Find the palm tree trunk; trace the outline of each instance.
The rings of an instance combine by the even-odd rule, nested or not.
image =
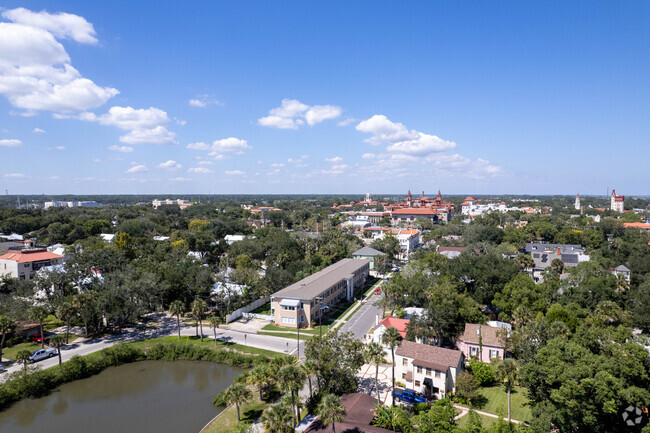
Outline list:
[[[294,417],[293,424],[294,430],[296,426],[296,421],[295,414],[296,410],[295,405],[294,392],[292,389],[291,393],[292,407],[292,414]]]
[[[259,391],[260,401],[263,401],[263,394],[262,387],[262,383],[260,383],[258,384],[259,388]]]
[[[200,317],[199,316],[200,323],[199,321],[200,325],[200,329],[201,327],[200,334],[200,341],[203,342],[203,338],[202,325],[202,321]]]
[[[6,335],[6,333],[3,333],[2,336],[2,338],[0,342],[0,364],[2,361],[2,350],[4,346]]]
[[[216,327],[214,327],[213,330],[214,334],[215,346],[218,346],[216,332]],[[261,387],[260,389],[260,397],[261,395]]]
[[[335,422],[332,422],[332,432],[335,433]]]
[[[180,326],[180,316],[181,315],[177,316],[177,323],[178,337],[179,341],[181,339]]]
[[[242,421],[240,419],[240,409],[239,404],[236,404],[237,414],[238,422]]]
[[[43,327],[43,323],[41,320],[39,323],[40,328],[41,342],[42,349],[44,349],[44,342]]]
[[[198,336],[198,321],[195,321],[195,335]]]
[[[395,383],[395,361],[394,348],[391,348],[392,360],[392,397],[391,399],[393,408],[395,405],[394,399]]]
[[[84,320],[84,326],[85,334],[85,338],[88,338],[88,327],[87,322],[88,321]]]
[[[508,420],[510,423],[511,419],[511,385],[509,381],[508,384],[508,389],[507,387],[508,395]]]
[[[59,345],[57,348],[59,360],[59,365],[60,367],[62,363],[61,350]]]
[[[312,384],[311,375],[308,375],[309,392],[310,397],[311,397],[313,393],[312,392]]]
[[[377,395],[377,400],[381,403],[379,390],[378,385],[378,374],[379,364],[377,361],[376,366],[376,378],[375,382]]]

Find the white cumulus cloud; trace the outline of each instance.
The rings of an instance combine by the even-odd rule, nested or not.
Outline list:
[[[169,118],[166,112],[157,108],[153,107],[146,109],[136,109],[132,107],[123,107],[115,106],[110,108],[108,112],[102,115],[98,116],[93,113],[87,112],[80,115],[80,119],[99,123],[103,125],[114,126],[120,129],[128,131],[128,133],[120,137],[121,142],[129,144],[165,144],[174,143],[176,134],[168,130],[166,126],[169,122]]]
[[[7,147],[19,147],[23,144],[21,140],[17,139],[0,139],[0,146]]]
[[[196,97],[189,100],[188,102],[190,106],[202,108],[206,107],[209,105],[222,105],[224,104],[210,95],[205,94],[203,95],[199,95]]]
[[[169,160],[165,162],[158,165],[159,168],[161,168],[169,170],[174,170],[182,168],[182,165],[178,163],[174,160]]]
[[[148,168],[143,164],[137,164],[127,170],[126,173],[132,173],[143,172],[148,171]]]
[[[44,110],[62,113],[83,111],[101,106],[109,99],[118,94],[119,90],[109,87],[100,87],[88,78],[84,78],[71,64],[71,59],[63,46],[57,39],[71,39],[81,43],[91,44],[96,42],[93,26],[82,17],[71,14],[52,14],[45,12],[36,13],[23,8],[19,8],[2,12],[2,17],[12,22],[0,22],[0,93],[7,97],[12,105],[31,114],[35,111]]]
[[[337,118],[341,115],[342,111],[341,107],[332,105],[318,105],[310,106],[294,99],[282,99],[281,106],[270,110],[268,116],[258,119],[258,125],[272,127],[283,129],[296,129],[300,126],[305,124],[305,122],[311,126],[320,123],[325,120]]]
[[[225,174],[232,176],[242,176],[246,174],[244,171],[238,170],[228,170],[230,171],[225,171]]]
[[[214,171],[205,167],[192,167],[187,170],[190,172],[191,172],[203,174],[213,173]]]
[[[116,151],[120,152],[125,153],[133,152],[134,148],[129,146],[122,146],[112,145],[108,147],[108,150]]]
[[[33,132],[36,133],[46,133],[46,131],[40,128],[34,128]]]
[[[326,162],[331,163],[339,163],[343,161],[343,160],[344,159],[339,156],[335,156],[337,157],[327,158],[325,160]]]

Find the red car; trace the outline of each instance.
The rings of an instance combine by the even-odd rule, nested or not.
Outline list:
[[[31,337],[31,338],[33,342],[36,342],[41,343],[43,340],[43,336],[42,338],[41,334],[36,334]],[[47,338],[48,337],[45,337],[45,341]]]
[[[375,295],[379,294],[381,289],[379,288],[381,287],[377,287],[374,292],[374,294],[377,294]]]

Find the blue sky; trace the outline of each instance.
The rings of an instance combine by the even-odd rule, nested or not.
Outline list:
[[[625,195],[648,194],[650,147],[650,2],[395,2],[216,2],[128,1],[95,2],[55,1],[0,2],[0,189],[19,194],[94,193],[402,193],[407,190],[444,193],[605,194],[610,187]]]

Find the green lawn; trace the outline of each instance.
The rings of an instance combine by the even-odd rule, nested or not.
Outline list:
[[[296,332],[295,328],[291,328],[279,326],[274,324],[266,324],[261,330],[268,331],[287,331]],[[310,329],[300,329],[300,333],[311,334],[317,335],[320,331],[318,326]],[[327,332],[327,326],[323,324],[322,328],[323,332]]]
[[[57,328],[66,325],[66,322],[60,320],[53,315],[48,315],[44,322],[43,328],[44,327],[44,332],[51,331],[52,331]]]
[[[283,332],[260,331],[257,332],[258,335],[265,335],[278,337],[297,340],[297,333],[289,332],[281,333]],[[301,330],[300,340],[307,340],[315,337],[314,335],[304,334]],[[325,333],[328,331],[324,330],[323,332]]]
[[[227,408],[212,422],[203,429],[200,433],[226,433],[232,430],[237,423],[237,408],[233,405]],[[247,423],[251,424],[260,417],[263,411],[269,404],[260,400],[257,388],[251,388],[254,397],[252,401],[243,405],[240,409],[241,421]]]
[[[486,429],[488,428],[498,420],[497,418],[493,418],[488,416],[478,414],[482,424],[482,427]],[[465,415],[457,421],[457,425],[459,428],[463,428],[463,429],[467,427],[468,417],[468,415]]]
[[[506,419],[507,415],[507,394],[504,386],[494,386],[479,389],[481,393],[487,400],[486,404],[479,409],[481,410],[496,414],[502,414]],[[511,393],[511,416],[515,419],[530,422],[532,417],[530,407],[526,405],[528,402],[526,395],[526,388],[515,386]]]
[[[3,348],[2,353],[3,358],[11,360],[15,360],[18,352],[22,350],[27,350],[31,352],[41,348],[41,344],[34,342],[30,342],[28,343],[23,343],[7,348]]]
[[[204,346],[218,350],[222,350],[227,348],[244,353],[259,355],[265,355],[271,357],[285,356],[281,353],[258,348],[222,341],[218,341],[216,345],[213,337],[208,337],[204,336],[204,340],[202,343],[199,337],[193,336],[182,336],[180,341]],[[138,342],[129,343],[146,349],[157,343],[168,343],[176,341],[179,341],[177,336],[169,336],[137,341]]]
[[[382,280],[379,278],[371,278],[367,283],[367,290],[364,286],[365,291],[364,293],[364,297],[367,297],[375,288]]]
[[[270,315],[271,315],[271,304],[270,302],[268,303],[263,305],[251,311],[251,313],[257,314]]]

